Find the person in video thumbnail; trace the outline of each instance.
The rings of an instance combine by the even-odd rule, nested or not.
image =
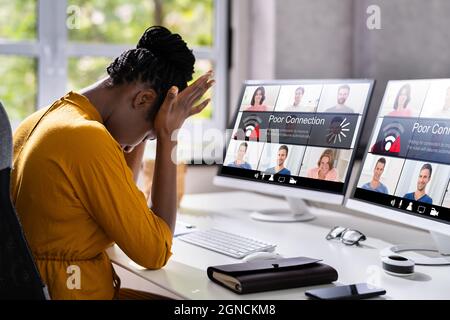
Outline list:
[[[265,173],[272,174],[278,174],[289,175],[291,174],[290,170],[285,167],[284,164],[287,158],[288,154],[288,147],[285,145],[281,145],[278,150],[277,155],[277,165],[274,167],[269,168],[265,170]]]
[[[331,181],[337,181],[338,173],[334,166],[334,154],[331,149],[327,149],[323,151],[320,157],[316,168],[310,168],[307,173],[307,176],[310,178]]]
[[[405,198],[409,200],[413,200],[422,202],[430,204],[434,203],[433,202],[432,198],[427,195],[426,192],[426,187],[429,182],[430,182],[432,173],[432,168],[431,164],[427,163],[426,163],[421,168],[417,182],[417,190],[414,192],[408,193],[404,195],[404,199]]]
[[[314,112],[315,108],[301,106],[301,102],[305,91],[304,87],[301,86],[296,88],[294,98],[293,104],[285,108],[285,111],[302,112]]]
[[[395,109],[389,113],[388,112],[388,116],[408,117],[412,116],[412,112],[410,108],[409,107],[409,103],[411,99],[411,86],[408,84],[404,84],[400,89],[398,93],[393,107]]]
[[[339,87],[337,97],[337,105],[334,106],[327,109],[326,108],[326,112],[333,113],[354,113],[353,109],[345,105],[345,103],[347,100],[349,96],[350,91],[350,87],[347,85],[343,85]]]
[[[246,169],[252,169],[250,164],[249,163],[244,161],[244,157],[246,153],[248,146],[249,145],[245,142],[242,142],[239,146],[239,147],[236,154],[236,160],[235,160],[227,165],[230,167],[232,167]]]
[[[444,104],[442,109],[435,114],[437,116],[441,117],[450,118],[450,87],[448,87],[446,93]]]
[[[367,190],[388,194],[388,189],[380,180],[385,168],[386,162],[386,158],[382,157],[377,160],[377,161],[375,166],[373,172],[372,180],[363,185],[362,188]]]
[[[266,96],[265,95],[265,89],[262,85],[255,90],[255,91],[252,97],[250,105],[246,107],[245,111],[268,111],[269,109],[268,105],[263,104],[265,100]]]

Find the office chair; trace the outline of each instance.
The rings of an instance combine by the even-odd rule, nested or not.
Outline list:
[[[21,225],[10,196],[10,176],[12,164],[12,132],[9,120],[3,105],[0,102],[0,299],[8,299],[49,300],[48,290],[42,281],[22,229]]]

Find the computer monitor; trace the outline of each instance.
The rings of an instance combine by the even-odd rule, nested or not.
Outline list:
[[[411,80],[389,81],[382,102],[374,130],[363,160],[357,182],[346,205],[347,207],[387,219],[417,227],[431,232],[441,254],[450,254],[450,85],[450,79],[433,79],[431,80]],[[424,257],[414,259],[417,264],[449,264],[450,260],[441,256],[436,259],[431,259]],[[391,248],[384,252],[397,252],[411,249],[426,250],[431,248],[421,246],[399,245]]]
[[[270,221],[306,221],[313,218],[302,199],[338,204],[342,204],[348,183],[357,144],[374,84],[373,80],[362,79],[340,80],[289,80],[267,81],[247,81],[243,85],[235,118],[231,126],[232,130],[224,154],[224,162],[214,180],[217,185],[243,189],[287,197],[290,208],[289,212],[256,212],[251,215],[254,219]]]

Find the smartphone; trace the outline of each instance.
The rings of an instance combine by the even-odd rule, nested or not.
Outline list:
[[[306,296],[316,299],[337,300],[352,300],[368,298],[374,297],[386,294],[386,291],[383,289],[375,287],[366,283],[338,286],[326,288],[315,289],[304,292]]]

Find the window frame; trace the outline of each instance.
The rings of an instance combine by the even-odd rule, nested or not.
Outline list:
[[[68,40],[68,30],[66,25],[68,0],[38,0],[36,6],[37,13],[36,18],[37,38],[33,40],[16,41],[12,40],[5,40],[0,42],[0,55],[11,55],[32,57],[36,60],[37,70],[37,98],[35,110],[45,107],[65,94],[68,90],[68,62],[70,58],[84,56],[114,58],[121,54],[122,52],[135,46],[135,44],[105,44],[73,42]],[[190,130],[196,124],[200,123],[203,129],[215,128],[221,130],[225,130],[227,113],[228,67],[228,30],[229,0],[213,0],[213,47],[192,47],[196,59],[210,60],[214,66],[216,83],[214,93],[212,98],[214,107],[211,119],[191,120],[187,121],[184,128]]]

